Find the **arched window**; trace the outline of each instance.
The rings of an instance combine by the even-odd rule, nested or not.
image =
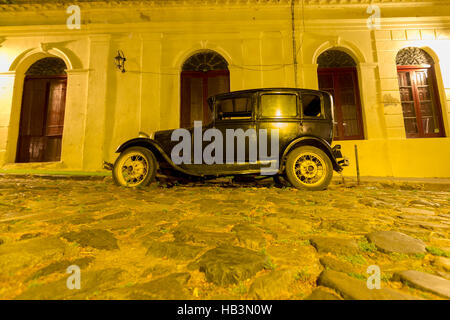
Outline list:
[[[414,47],[408,47],[399,51],[396,58],[398,77],[406,136],[410,138],[439,137],[444,136],[444,130],[438,93],[433,60],[424,50]]]
[[[42,162],[59,161],[61,156],[61,146],[64,120],[66,95],[67,77],[65,70],[66,66],[63,60],[51,57],[39,60],[30,67],[25,74],[24,86],[20,120],[19,134],[16,158],[16,162]]]
[[[216,94],[229,92],[229,76],[228,65],[225,59],[217,53],[211,50],[207,50],[196,54],[187,59],[183,65],[181,75],[181,97],[180,120],[180,126],[185,128],[193,126],[194,121],[201,121],[205,124],[209,122],[211,118],[211,113],[207,101],[208,97]]]
[[[327,50],[320,55],[317,60],[318,66],[318,71],[319,89],[330,92],[333,96],[334,104],[334,140],[349,140],[364,139],[362,116],[357,74],[356,64],[352,57],[343,51],[337,50]]]

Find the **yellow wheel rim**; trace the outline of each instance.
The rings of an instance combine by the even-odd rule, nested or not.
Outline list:
[[[128,154],[119,161],[118,166],[118,170],[117,174],[120,184],[125,186],[132,187],[136,186],[140,184],[144,181],[148,174],[149,170],[149,164],[146,158],[142,153],[138,152],[133,152]]]
[[[312,187],[321,184],[326,177],[327,173],[327,167],[325,162],[319,155],[312,152],[307,152],[300,154],[294,162],[293,169],[295,173],[295,176],[300,183],[306,186]]]

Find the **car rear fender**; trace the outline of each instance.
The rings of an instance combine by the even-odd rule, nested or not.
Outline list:
[[[291,151],[298,147],[307,145],[316,147],[320,149],[325,152],[331,161],[333,166],[333,169],[338,172],[341,172],[343,169],[336,159],[332,148],[328,142],[320,138],[312,136],[306,136],[300,137],[294,140],[287,146],[283,152],[282,161],[282,165],[283,167],[288,154]]]

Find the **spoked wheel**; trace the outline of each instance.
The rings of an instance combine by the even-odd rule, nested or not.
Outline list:
[[[122,152],[115,162],[113,170],[113,178],[116,184],[128,187],[147,186],[155,177],[156,173],[156,159],[152,152],[145,148],[141,147],[133,147]]]
[[[286,163],[286,174],[289,181],[295,188],[310,190],[322,190],[326,189],[332,179],[333,171],[332,164],[328,156],[320,149],[310,146],[302,146],[289,153]]]

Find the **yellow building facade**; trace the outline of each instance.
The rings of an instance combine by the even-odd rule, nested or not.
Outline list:
[[[361,176],[430,177],[450,177],[450,1],[426,0],[417,1],[385,0],[250,0],[156,1],[85,1],[73,3],[54,1],[16,1],[12,4],[0,4],[0,168],[82,171],[101,171],[103,161],[113,162],[117,156],[114,151],[120,143],[137,136],[140,131],[147,132],[181,127],[184,99],[194,100],[208,93],[204,86],[195,88],[194,80],[190,80],[189,98],[183,91],[183,78],[201,71],[188,72],[186,64],[192,56],[201,57],[208,53],[225,61],[226,91],[267,87],[298,87],[334,91],[339,102],[337,131],[344,155],[349,156],[351,165],[343,173],[356,176],[354,146],[358,147]],[[50,57],[65,63],[65,71],[52,82],[43,82],[45,71],[40,77],[38,62]],[[43,115],[33,105],[33,101],[55,99],[64,95],[64,112],[56,116]],[[32,122],[43,118],[45,138],[33,136]],[[126,72],[119,71],[114,61],[119,51],[124,52]],[[44,161],[30,155],[34,150],[57,154]],[[39,89],[28,89],[39,81],[50,97],[39,98]],[[29,156],[20,161],[20,148]],[[44,145],[31,141],[46,141]],[[57,103],[50,108],[59,108]]]

